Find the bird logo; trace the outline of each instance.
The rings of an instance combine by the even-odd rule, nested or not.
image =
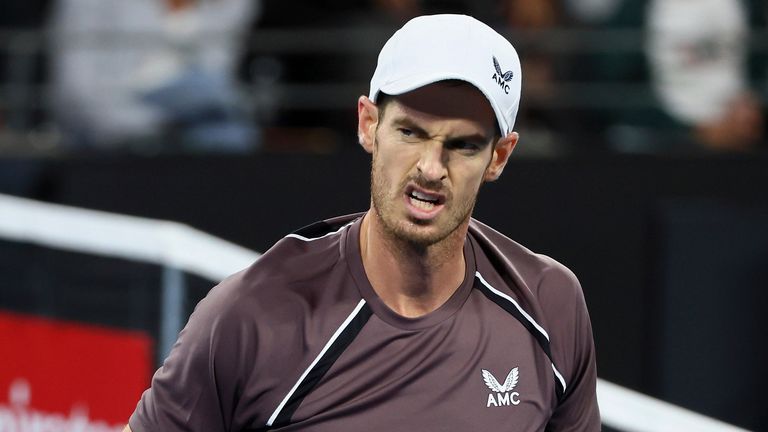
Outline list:
[[[509,94],[510,87],[507,83],[511,81],[514,76],[514,72],[511,70],[503,72],[498,60],[495,56],[492,55],[495,72],[492,77],[492,78],[499,86],[503,90],[505,94]]]
[[[485,384],[494,392],[503,393],[513,391],[519,380],[519,374],[518,367],[514,367],[508,374],[503,384],[500,384],[493,374],[487,370],[482,369],[482,373]]]
[[[503,73],[497,58],[492,55],[494,67],[496,71],[494,78],[499,82],[507,82],[511,81],[514,76],[514,74],[512,70],[507,71]]]

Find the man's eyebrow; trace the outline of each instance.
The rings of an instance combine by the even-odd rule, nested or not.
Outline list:
[[[400,117],[393,118],[393,125],[396,127],[401,127],[409,129],[417,135],[425,137],[429,135],[426,130],[425,130],[419,126],[409,118],[405,116]]]
[[[451,137],[447,142],[467,142],[475,144],[481,147],[483,147],[491,143],[492,139],[484,134],[480,133],[473,133],[475,134],[464,135]],[[393,119],[393,125],[396,127],[401,127],[409,129],[417,135],[426,137],[430,134],[410,119],[404,115],[403,117],[397,117]]]
[[[482,148],[483,148],[491,143],[491,138],[479,133],[475,134],[469,134],[471,135],[453,137],[447,141],[450,142],[466,142],[475,144]]]

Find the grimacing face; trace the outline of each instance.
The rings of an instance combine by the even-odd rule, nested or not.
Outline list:
[[[371,113],[372,122],[366,123],[361,115],[360,132],[362,145],[372,154],[371,190],[373,211],[386,231],[402,241],[424,247],[438,243],[468,224],[481,183],[497,179],[516,141],[516,134],[503,138],[495,146],[496,124],[494,112],[484,95],[471,85],[435,83],[390,99],[384,112],[363,97],[358,107],[376,111]]]

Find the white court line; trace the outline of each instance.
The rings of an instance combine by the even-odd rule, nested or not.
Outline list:
[[[260,254],[178,223],[109,213],[47,203],[0,194],[0,238],[45,245],[51,247],[169,265],[217,281],[250,265]],[[605,381],[598,378],[597,394],[604,425],[626,432],[737,432],[745,430]]]

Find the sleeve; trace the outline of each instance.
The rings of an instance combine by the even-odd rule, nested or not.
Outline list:
[[[596,393],[596,385],[597,375],[594,343],[591,324],[581,286],[575,275],[566,268],[558,264],[546,271],[539,292],[545,309],[551,332],[552,352],[555,363],[562,370],[567,386],[564,397],[557,406],[545,430],[555,432],[586,432],[599,431],[601,427],[600,416]]]
[[[129,422],[132,432],[172,432],[176,431],[203,432],[237,430],[238,390],[248,377],[249,369],[243,365],[253,364],[255,354],[249,339],[256,336],[248,330],[248,325],[230,289],[219,284],[198,305],[161,368],[155,373],[149,389],[144,392]]]

